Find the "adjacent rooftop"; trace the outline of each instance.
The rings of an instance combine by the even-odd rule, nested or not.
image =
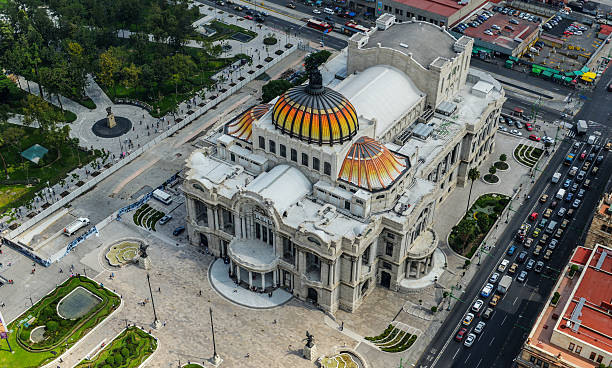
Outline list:
[[[422,22],[412,22],[398,23],[383,31],[378,29],[370,35],[368,43],[365,47],[376,47],[380,43],[382,47],[387,47],[392,48],[407,54],[412,53],[412,58],[424,67],[429,66],[436,58],[440,57],[451,59],[456,56],[453,46],[457,40],[451,35],[440,27],[427,22]],[[426,2],[421,0],[415,0],[415,2]]]

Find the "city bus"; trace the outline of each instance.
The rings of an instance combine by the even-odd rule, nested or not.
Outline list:
[[[325,22],[313,19],[309,19],[307,23],[307,26],[311,28],[315,29],[324,33],[329,33],[333,28],[331,25]]]
[[[341,28],[343,33],[350,35],[361,32],[362,33],[367,33],[370,29],[364,26],[357,24],[353,22],[346,22]]]

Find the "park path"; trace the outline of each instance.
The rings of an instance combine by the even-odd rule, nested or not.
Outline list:
[[[77,115],[84,112],[89,111],[89,109],[70,99],[64,96],[59,95],[63,108],[73,112]],[[37,82],[29,81],[25,78],[21,76],[18,76],[19,80],[18,86],[20,86],[24,91],[28,91],[28,83],[30,88],[29,92],[37,96],[40,96],[40,91]],[[60,107],[57,95],[50,95],[46,88],[43,88],[43,92],[45,96],[44,99],[55,106]]]

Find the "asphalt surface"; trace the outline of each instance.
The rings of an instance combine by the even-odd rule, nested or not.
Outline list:
[[[531,199],[518,207],[516,202],[512,206],[517,212],[489,255],[483,258],[481,266],[471,265],[481,269],[460,296],[455,292],[462,302],[455,304],[451,313],[418,363],[416,367],[508,367],[512,364],[559,276],[575,247],[584,240],[593,210],[607,186],[612,168],[612,154],[600,148],[599,154],[603,154],[605,159],[599,166],[599,172],[597,176],[587,173],[586,178],[591,180],[591,186],[586,192],[582,202],[556,247],[550,260],[543,260],[544,249],[539,257],[532,254],[543,233],[534,239],[534,245],[527,249],[515,241],[515,233],[523,222],[531,224],[529,235],[536,227],[544,212],[565,180],[570,167],[562,164],[567,152],[591,152],[595,146],[588,146],[584,141],[591,131],[598,130],[604,135],[597,142],[602,145],[609,137],[609,129],[603,126],[591,127],[587,135],[564,140],[529,193]],[[485,300],[485,306],[479,312],[484,311],[492,297],[484,298],[479,294],[502,258],[514,262],[519,252],[524,250],[529,253],[528,257],[545,262],[545,269],[540,275],[531,269],[525,282],[520,284],[515,278],[525,267],[526,262],[520,264],[510,289],[495,308],[491,318],[488,321],[477,315],[469,326],[463,326],[462,321],[476,299]],[[478,336],[472,347],[467,347],[453,339],[459,328],[466,327],[470,333],[479,321],[487,322],[483,333]],[[571,204],[563,199],[553,211],[553,216],[549,219],[561,223],[562,219],[557,214],[558,209],[562,207],[570,208]],[[553,184],[550,179],[555,172],[561,172],[563,176],[559,183]],[[517,245],[517,249],[511,257],[505,253],[511,244]],[[537,222],[526,220],[532,212],[538,212],[539,216]],[[550,196],[545,204],[538,201],[543,192]],[[584,109],[597,108],[590,106],[598,100],[596,98],[587,102]],[[583,161],[576,160],[574,164],[578,166],[584,165]],[[575,142],[579,142],[580,148],[571,147]],[[502,133],[497,139],[503,139]]]
[[[306,18],[301,26],[291,22],[275,17],[266,10],[269,14],[265,19],[265,25],[278,30],[289,33],[314,42],[321,43],[325,46],[338,50],[345,48],[349,43],[345,40],[334,36],[334,33],[325,34],[312,28],[306,27]],[[218,6],[214,1],[204,0],[196,0],[199,2],[222,10],[228,12],[242,16],[246,15],[244,10],[240,11],[234,10],[233,5]],[[303,4],[296,3],[296,9],[308,14],[312,11],[311,7],[307,7]],[[311,16],[323,19],[324,14],[313,14]],[[256,9],[253,5],[252,10],[265,10],[261,8]],[[278,2],[284,6],[287,3]],[[307,8],[311,10],[301,9],[301,7]],[[251,21],[254,25],[257,22]]]

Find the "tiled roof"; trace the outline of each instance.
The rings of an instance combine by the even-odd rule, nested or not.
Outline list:
[[[242,115],[237,119],[231,122],[226,125],[226,133],[232,136],[246,141],[251,142],[252,124],[256,121],[262,116],[269,110],[271,106],[267,104],[264,104],[255,106],[248,110]]]

